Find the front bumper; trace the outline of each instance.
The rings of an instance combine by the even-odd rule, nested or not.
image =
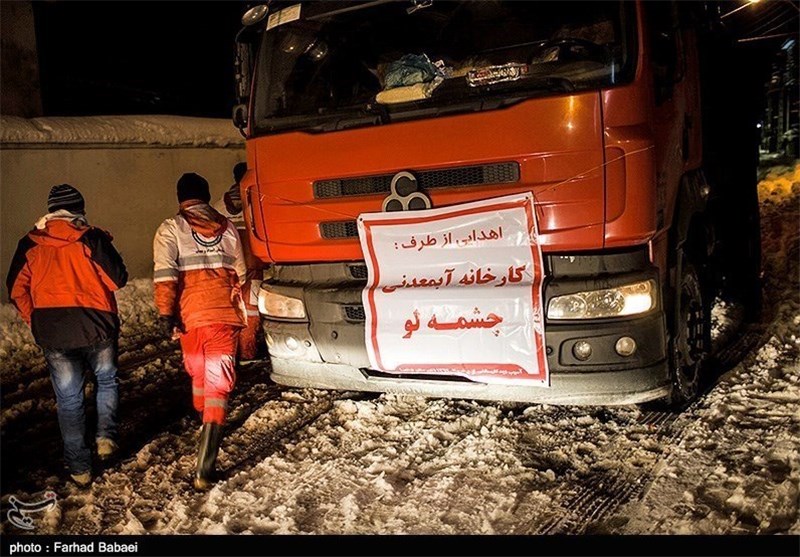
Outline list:
[[[310,322],[285,322],[267,319],[263,323],[272,362],[272,380],[289,386],[419,394],[428,396],[564,404],[633,404],[664,397],[669,393],[670,384],[666,353],[667,338],[664,314],[660,304],[648,313],[638,317],[571,322],[545,322],[545,335],[551,382],[550,388],[527,386],[489,385],[455,377],[408,376],[382,373],[370,369],[365,342],[361,292],[366,278],[363,265],[331,264],[276,266],[268,282],[273,291],[303,299]],[[658,276],[642,250],[629,253],[563,257],[547,256],[546,264],[545,300],[567,293],[614,286]],[[617,354],[613,346],[622,335],[636,340],[637,350],[630,356],[624,357]],[[573,346],[581,339],[592,343],[592,356],[586,361],[580,361],[573,354]]]
[[[365,370],[348,365],[290,360],[273,357],[271,378],[277,383],[289,386],[420,395],[424,396],[553,404],[594,405],[620,405],[637,404],[664,397],[669,394],[666,369],[663,363],[649,368],[581,374],[551,374],[551,388],[484,384],[468,381],[454,381],[369,375]]]

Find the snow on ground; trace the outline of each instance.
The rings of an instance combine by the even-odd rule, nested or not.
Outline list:
[[[552,407],[526,407],[460,401],[428,400],[417,397],[385,395],[373,400],[337,400],[331,413],[309,428],[302,437],[286,444],[281,451],[262,460],[251,469],[233,475],[202,500],[175,499],[164,509],[165,521],[154,530],[162,532],[233,533],[330,533],[334,534],[401,533],[529,533],[559,506],[552,500],[563,493],[558,489],[573,469],[588,474],[615,466],[613,459],[620,443],[636,455],[623,464],[633,469],[652,459],[652,447],[637,447],[633,437],[608,444],[619,428],[632,424],[637,411],[621,411],[611,420],[603,412],[565,411]],[[262,429],[259,421],[271,419],[268,415],[251,417],[251,427]],[[559,431],[572,431],[567,441]]]
[[[19,372],[30,367],[30,362],[41,359],[41,352],[34,342],[30,329],[20,317],[15,308],[10,304],[0,304],[0,360],[2,367],[0,371],[0,377],[4,384],[8,381],[12,381]]]
[[[696,403],[679,416],[635,407],[589,408],[427,399],[421,397],[286,389],[267,382],[264,363],[241,368],[219,462],[221,480],[209,493],[195,493],[191,488],[199,423],[191,410],[188,380],[181,372],[178,353],[157,352],[155,359],[131,363],[121,376],[124,412],[122,459],[100,474],[85,492],[63,482],[58,470],[57,435],[52,408],[37,411],[37,398],[51,396],[48,391],[27,395],[31,389],[12,392],[22,417],[4,429],[3,444],[13,450],[12,475],[4,477],[3,501],[12,493],[26,501],[48,487],[58,492],[59,506],[37,520],[37,533],[675,533],[799,532],[798,493],[800,478],[800,298],[798,275],[800,167],[775,169],[761,184],[767,306],[755,349],[730,370]],[[138,347],[154,331],[149,281],[135,282],[119,296],[127,344]],[[735,319],[735,309],[722,302],[714,310],[715,333],[723,336]],[[12,340],[0,346],[22,363],[29,348],[25,341]],[[4,310],[0,327],[15,339],[26,335]],[[4,468],[8,468],[10,451],[4,450]],[[35,460],[47,445],[47,459]],[[40,431],[46,441],[32,443]]]
[[[800,532],[797,501],[800,494],[800,283],[798,264],[800,257],[800,166],[773,168],[759,185],[765,277],[765,295],[769,324],[767,330],[768,341],[751,357],[727,374],[691,413],[692,422],[683,433],[683,440],[660,465],[660,470],[646,496],[627,511],[630,520],[624,532],[675,533]]]
[[[159,115],[122,115],[116,116],[54,117],[27,119],[11,116],[0,116],[0,144],[111,144],[179,146],[210,146],[225,147],[243,145],[244,139],[232,124],[231,120]]]

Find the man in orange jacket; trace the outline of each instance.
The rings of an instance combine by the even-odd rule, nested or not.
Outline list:
[[[180,205],[178,214],[165,220],[157,230],[154,240],[154,264],[155,300],[165,335],[172,337],[179,336],[186,370],[191,377],[194,407],[202,416],[203,424],[198,451],[195,487],[202,490],[210,488],[226,415],[228,397],[235,384],[235,360],[239,332],[247,323],[241,288],[247,271],[238,234],[235,225],[209,205],[210,197],[208,182],[196,173],[186,173],[177,182],[177,195]]]
[[[91,455],[85,441],[84,385],[86,367],[96,376],[97,427],[96,442],[98,455],[103,461],[111,458],[116,451],[118,394],[117,361],[119,322],[114,292],[126,284],[128,276],[123,260],[112,244],[112,238],[106,231],[87,225],[84,199],[78,190],[67,184],[52,187],[48,199],[48,213],[37,222],[34,229],[20,240],[7,277],[7,285],[11,300],[30,327],[36,342],[43,350],[56,396],[58,419],[64,446],[64,458],[73,480],[83,488],[91,482]]]

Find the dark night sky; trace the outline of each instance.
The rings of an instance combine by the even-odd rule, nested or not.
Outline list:
[[[182,1],[94,2],[62,1],[33,2],[39,58],[43,103],[45,115],[129,114],[162,113],[200,116],[229,117],[233,101],[233,63],[235,34],[240,28],[240,17],[248,4],[236,1]]]

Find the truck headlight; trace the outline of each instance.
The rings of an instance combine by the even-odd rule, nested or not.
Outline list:
[[[590,319],[627,316],[644,313],[654,308],[656,304],[657,288],[656,281],[651,279],[644,281],[612,288],[581,292],[552,298],[549,303],[547,313],[548,319],[561,320]]]
[[[299,299],[279,294],[269,289],[262,286],[259,290],[258,299],[258,308],[260,313],[268,317],[280,319],[301,320],[307,317],[303,301]]]

